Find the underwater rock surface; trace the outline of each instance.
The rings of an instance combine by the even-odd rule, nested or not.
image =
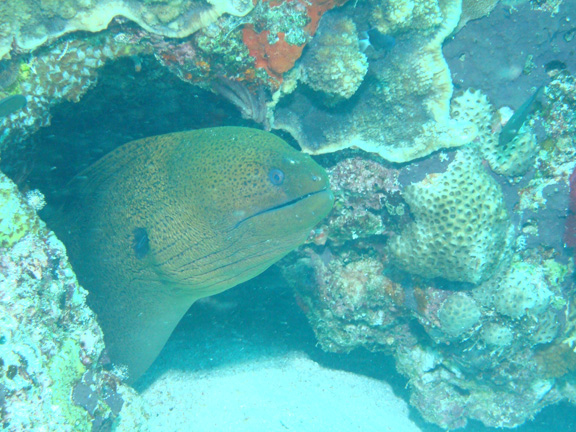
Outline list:
[[[100,431],[113,426],[120,431],[147,431],[145,411],[139,397],[133,390],[122,383],[119,377],[104,369],[102,353],[104,349],[102,334],[94,315],[85,302],[87,293],[78,283],[68,261],[64,245],[43,225],[32,206],[37,198],[27,201],[5,175],[0,174],[0,288],[0,407],[2,431]]]

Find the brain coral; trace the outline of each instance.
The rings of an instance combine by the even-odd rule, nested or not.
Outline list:
[[[309,85],[312,89],[322,92],[329,97],[329,105],[343,99],[348,99],[354,94],[362,82],[368,70],[368,64],[366,56],[360,50],[356,27],[354,23],[350,18],[342,17],[326,16],[322,21],[317,35],[309,46],[308,50],[302,60],[302,81]]]
[[[508,214],[504,204],[501,188],[483,167],[480,159],[470,149],[457,152],[454,160],[443,174],[430,174],[422,181],[405,187],[404,197],[410,208],[415,220],[404,229],[399,236],[392,238],[389,244],[391,256],[398,266],[406,271],[430,278],[441,277],[455,281],[479,283],[491,276],[498,267],[508,251],[509,228],[510,224]]]

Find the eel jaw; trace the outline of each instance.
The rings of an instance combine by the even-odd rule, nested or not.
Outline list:
[[[258,216],[280,210],[288,207],[293,206],[309,198],[320,194],[327,193],[331,196],[330,200],[333,200],[333,196],[332,191],[326,188],[320,190],[314,191],[300,196],[293,199],[280,204],[260,211],[244,218],[237,223],[234,227],[235,228],[239,227],[240,225],[249,220]]]

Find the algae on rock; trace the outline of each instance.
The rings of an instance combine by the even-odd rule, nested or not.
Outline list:
[[[44,430],[48,432],[77,431],[91,431],[98,422],[117,422],[117,430],[146,431],[146,413],[138,403],[138,396],[99,364],[104,345],[101,331],[92,312],[85,303],[86,291],[80,287],[68,262],[63,244],[48,230],[11,181],[0,171],[0,313],[0,393],[2,397],[2,422],[4,431]],[[122,398],[129,410],[114,411],[108,403],[110,397]],[[88,391],[78,391],[81,378],[87,374],[93,376],[93,387]]]

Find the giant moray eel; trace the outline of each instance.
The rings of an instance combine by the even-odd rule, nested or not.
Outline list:
[[[104,157],[72,181],[73,197],[55,230],[68,247],[71,261],[81,284],[89,290],[88,302],[97,315],[104,333],[109,356],[115,364],[128,366],[129,383],[141,376],[155,359],[177,324],[195,300],[224,291],[259,274],[306,240],[311,230],[331,209],[334,200],[325,171],[308,156],[297,151],[275,135],[255,129],[235,127],[223,127],[156,136],[127,143]]]

